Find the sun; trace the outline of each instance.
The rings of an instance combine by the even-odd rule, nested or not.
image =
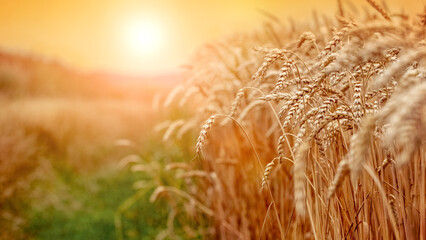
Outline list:
[[[123,35],[124,39],[124,44],[128,51],[133,55],[139,56],[150,55],[157,53],[160,49],[162,42],[162,34],[160,25],[156,21],[140,20],[134,20],[126,23],[124,27],[124,31]]]

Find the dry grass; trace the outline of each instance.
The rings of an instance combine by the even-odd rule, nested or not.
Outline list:
[[[193,107],[190,103],[197,103],[193,117],[184,121],[200,126],[210,117],[202,127],[196,147],[199,158],[191,163],[203,171],[203,177],[187,181],[190,196],[185,197],[209,209],[194,210],[201,214],[212,211],[214,215],[207,214],[214,230],[205,233],[206,238],[239,239],[425,239],[426,233],[425,203],[426,173],[425,158],[426,118],[426,51],[424,13],[419,17],[394,18],[374,1],[368,1],[387,21],[370,14],[364,20],[354,20],[349,12],[343,13],[342,6],[338,21],[325,17],[323,21],[315,23],[318,28],[300,25],[288,28],[281,25],[269,26],[265,31],[246,36],[240,35],[207,47],[199,53],[188,75],[188,81],[168,98],[169,103],[185,96],[186,106]],[[191,90],[191,97],[186,96],[184,89],[195,89],[199,91]],[[252,46],[260,46],[254,51]]]

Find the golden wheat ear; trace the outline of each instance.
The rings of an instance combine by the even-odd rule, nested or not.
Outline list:
[[[208,119],[202,127],[202,129],[197,140],[196,147],[195,146],[196,152],[197,154],[201,154],[202,149],[204,142],[205,142],[208,131],[210,130],[214,122],[216,116],[214,115]]]
[[[310,147],[306,144],[301,144],[297,150],[294,163],[294,193],[295,205],[297,214],[303,218],[306,214],[305,206],[306,202],[306,190],[305,186],[306,184],[305,178],[306,172],[306,164],[309,151]]]
[[[386,12],[384,8],[379,5],[378,3],[373,0],[366,0],[372,7],[380,13],[383,17],[384,18],[389,21],[391,21],[390,15]]]

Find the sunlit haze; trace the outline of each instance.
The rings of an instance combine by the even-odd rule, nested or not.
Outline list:
[[[146,20],[142,19],[129,19],[127,23],[123,27],[123,51],[125,51],[136,56],[141,56],[139,57],[148,56],[152,54],[158,54],[158,51],[161,51],[162,44],[164,40],[164,35],[163,30],[160,25],[153,20],[149,19]]]
[[[310,18],[313,8],[320,14],[325,13],[332,14],[336,13],[336,0],[318,1],[314,0],[292,1],[251,0],[247,1],[240,0],[232,1],[221,0],[208,1],[184,0],[180,1],[168,0],[148,1],[124,0],[63,0],[59,1],[49,0],[30,1],[26,0],[2,0],[0,11],[0,47],[4,49],[31,53],[55,59],[77,68],[92,71],[105,70],[124,73],[139,74],[154,74],[178,69],[202,44],[236,32],[251,31],[262,26],[262,22],[267,19],[262,12],[271,13],[283,21],[287,21],[290,16],[296,19]],[[420,11],[423,7],[422,0],[411,0],[403,1],[393,0],[385,2],[396,12],[403,8],[407,12]],[[358,7],[365,5],[365,1],[359,0],[343,1],[347,9],[355,3]]]

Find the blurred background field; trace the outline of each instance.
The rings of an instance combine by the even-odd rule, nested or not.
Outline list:
[[[162,76],[152,79],[127,78],[122,76],[83,74],[68,68],[56,62],[42,60],[30,55],[23,55],[1,52],[0,57],[0,144],[0,222],[2,239],[115,239],[114,215],[121,204],[134,194],[133,183],[143,178],[140,173],[128,171],[125,167],[120,167],[120,160],[130,154],[139,154],[147,161],[166,161],[166,154],[174,151],[163,146],[152,134],[151,130],[161,113],[153,109],[152,100],[155,94],[166,93],[176,79],[176,76]],[[136,203],[145,214],[147,221],[135,226],[141,228],[137,232],[154,232],[164,226],[161,208],[153,210],[146,200]],[[175,149],[175,155],[182,154]],[[163,214],[168,211],[165,207]],[[163,156],[158,154],[164,152]]]

